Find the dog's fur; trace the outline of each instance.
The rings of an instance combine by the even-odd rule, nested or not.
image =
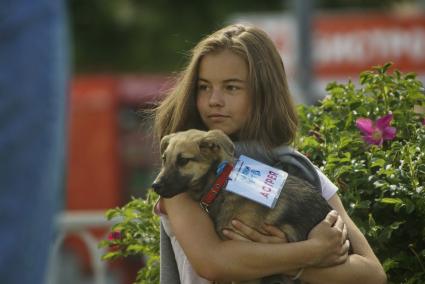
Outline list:
[[[271,209],[223,189],[208,210],[210,215],[214,222],[216,231],[222,239],[226,239],[221,230],[226,229],[234,230],[231,224],[231,219],[237,219],[250,226],[264,233],[263,224],[270,224],[276,226],[285,233],[288,241],[293,242],[307,239],[309,231],[324,218],[331,209],[328,204],[313,186],[303,180],[292,175],[289,175],[275,207]],[[168,135],[161,140],[160,149],[162,157],[162,168],[152,186],[156,193],[165,198],[169,198],[186,191],[194,200],[199,201],[210,188],[216,179],[216,169],[222,161],[234,162],[234,144],[221,130],[202,131],[193,129]]]

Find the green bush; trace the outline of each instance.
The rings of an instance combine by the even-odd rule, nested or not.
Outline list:
[[[414,74],[402,74],[396,70],[389,75],[390,64],[364,72],[360,76],[360,86],[356,87],[351,81],[346,84],[330,83],[327,88],[329,95],[317,106],[298,106],[302,127],[297,148],[308,156],[340,189],[339,193],[350,215],[368,239],[377,255],[383,264],[391,283],[425,283],[425,138],[425,96],[422,83],[417,80]],[[393,119],[390,125],[396,129],[396,137],[383,141],[382,145],[370,144],[362,139],[362,132],[356,127],[356,120],[363,118],[374,120],[392,113]],[[379,129],[375,129],[375,136],[379,138]]]
[[[128,203],[122,207],[108,210],[106,216],[108,220],[114,220],[115,222],[107,239],[103,240],[99,243],[99,247],[104,248],[108,248],[106,253],[102,257],[103,260],[112,261],[119,258],[124,258],[130,256],[136,256],[146,259],[146,265],[139,270],[136,279],[136,283],[145,284],[159,283],[159,217],[153,213],[153,208],[158,196],[150,190],[147,195],[146,199],[134,198]]]
[[[299,106],[299,113],[302,126],[297,144],[297,148],[304,153],[340,188],[339,193],[350,215],[368,239],[378,257],[382,262],[387,273],[390,283],[425,283],[425,277],[425,136],[425,96],[422,83],[417,80],[414,74],[402,74],[396,70],[390,74],[390,64],[361,73],[358,88],[351,81],[346,84],[330,83],[327,88],[328,96],[316,106]],[[147,265],[138,274],[137,283],[159,283],[159,218],[152,213],[152,208],[157,196],[150,193],[146,200],[135,199],[123,207],[110,210],[107,214],[108,219],[119,219],[118,223],[113,227],[110,238],[101,242],[99,246],[111,248],[104,256],[105,261],[130,255],[146,256],[148,260]],[[356,122],[363,125],[369,123],[370,137],[364,138],[364,133],[357,127]],[[372,123],[383,118],[387,118],[386,123]]]

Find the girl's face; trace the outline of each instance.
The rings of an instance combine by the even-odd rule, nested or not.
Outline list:
[[[247,64],[243,58],[229,50],[225,50],[218,53],[209,54],[204,56],[200,63],[199,68],[197,92],[197,108],[203,122],[208,129],[219,129],[223,131],[228,135],[236,134],[242,128],[250,114],[251,110],[251,100],[248,93],[248,68]]]

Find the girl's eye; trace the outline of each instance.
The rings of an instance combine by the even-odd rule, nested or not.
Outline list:
[[[240,89],[238,86],[234,85],[227,85],[226,88],[226,90],[232,92],[236,91]]]
[[[204,84],[199,84],[198,87],[198,91],[207,91],[209,89],[208,85]]]

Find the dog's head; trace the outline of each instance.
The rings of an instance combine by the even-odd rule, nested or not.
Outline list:
[[[163,137],[160,146],[160,150],[162,161],[162,167],[160,172],[152,185],[154,191],[163,197],[168,198],[189,190],[196,190],[201,191],[206,177],[211,171],[215,172],[215,167],[223,161],[233,162],[234,145],[228,136],[220,130],[203,131],[192,129],[190,130],[174,133]]]

